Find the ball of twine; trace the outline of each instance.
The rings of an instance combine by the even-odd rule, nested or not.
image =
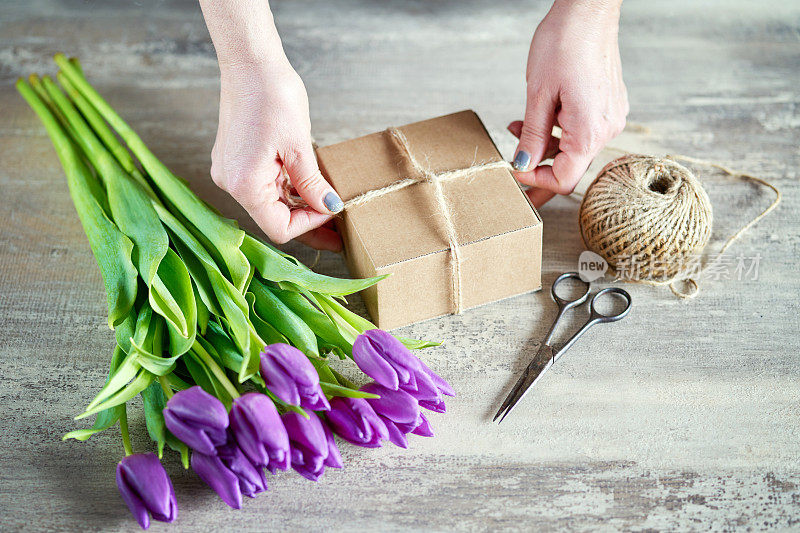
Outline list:
[[[612,161],[602,169],[583,197],[579,218],[583,240],[588,249],[602,256],[622,279],[666,283],[678,279],[696,261],[709,240],[712,228],[712,208],[708,197],[700,183],[690,170],[670,159],[631,154]]]

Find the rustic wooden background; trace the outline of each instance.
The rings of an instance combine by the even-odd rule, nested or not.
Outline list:
[[[530,294],[403,329],[404,335],[445,340],[445,345],[426,353],[429,364],[452,383],[460,395],[448,403],[448,414],[432,416],[435,439],[412,438],[410,450],[342,448],[347,468],[330,472],[316,485],[288,472],[271,479],[270,490],[234,513],[171,456],[167,462],[178,492],[181,515],[170,531],[291,530],[688,529],[800,529],[800,384],[798,181],[800,159],[800,5],[794,1],[629,2],[623,8],[621,47],[634,124],[614,145],[656,153],[677,152],[720,161],[772,180],[784,191],[784,203],[733,248],[727,261],[758,258],[758,279],[709,279],[695,301],[678,301],[665,289],[631,286],[635,307],[627,320],[591,331],[499,428],[489,418],[555,315],[546,292]],[[58,50],[81,57],[92,81],[170,167],[226,213],[252,225],[228,197],[215,189],[208,176],[209,155],[216,128],[218,79],[213,50],[195,1],[11,0],[0,5],[0,191],[0,530],[136,530],[115,488],[114,467],[123,452],[115,429],[84,443],[59,441],[62,434],[83,424],[71,421],[101,385],[114,338],[105,325],[105,299],[100,277],[70,201],[59,164],[42,127],[11,86],[17,75],[55,72],[49,58]],[[524,63],[531,33],[547,8],[547,2],[309,0],[273,3],[287,51],[309,90],[315,134],[322,144],[465,108],[477,110],[508,157],[516,146],[503,127],[524,112]],[[577,231],[577,202],[560,198],[540,210],[545,223],[544,280],[547,287],[558,273],[574,268],[582,246]],[[716,211],[715,243],[771,200],[770,192],[708,173],[705,179]],[[346,276],[341,257],[326,253],[317,270]],[[139,414],[133,418],[137,450],[148,448]],[[314,253],[292,244],[288,249],[310,263]]]

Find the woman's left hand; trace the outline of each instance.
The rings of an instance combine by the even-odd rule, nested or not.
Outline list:
[[[622,131],[629,108],[626,88],[623,82],[617,36],[618,32],[619,0],[599,0],[589,1],[557,0],[535,32],[530,49],[527,67],[527,103],[524,121],[513,121],[507,128],[520,139],[514,161],[515,176],[520,182],[531,186],[527,193],[537,208],[557,194],[568,194],[572,192],[593,159],[608,142]],[[551,136],[554,124],[563,129],[560,140]],[[552,165],[540,165],[543,159],[554,158]]]

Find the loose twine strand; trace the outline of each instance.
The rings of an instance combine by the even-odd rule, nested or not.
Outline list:
[[[471,176],[484,171],[495,169],[504,169],[511,170],[511,165],[505,160],[474,164],[469,167],[441,172],[434,172],[427,165],[423,165],[414,154],[407,138],[399,129],[391,127],[385,130],[399,145],[402,150],[402,154],[412,167],[422,177],[401,179],[384,187],[368,191],[345,202],[345,209],[359,206],[386,195],[403,189],[415,184],[426,182],[431,184],[438,209],[442,216],[444,223],[444,229],[448,241],[450,253],[451,281],[451,307],[455,314],[460,314],[463,309],[462,285],[461,274],[462,255],[452,215],[450,204],[444,194],[442,184],[447,181]]]
[[[782,198],[782,194],[778,188],[764,179],[745,173],[733,170],[719,163],[696,158],[679,154],[665,156],[668,160],[688,162],[697,165],[715,168],[732,178],[741,178],[759,184],[772,190],[775,194],[775,198],[767,207],[741,227],[727,239],[719,251],[711,258],[707,260],[703,266],[690,277],[685,270],[663,279],[621,278],[618,272],[616,280],[620,280],[638,284],[644,284],[654,286],[668,286],[674,295],[684,299],[696,297],[700,292],[698,280],[701,275],[716,264],[728,249],[752,227],[777,207]],[[610,146],[606,148],[629,156],[633,152]],[[585,195],[578,193],[572,193],[576,199],[582,199]],[[677,286],[679,282],[685,283],[683,290]]]

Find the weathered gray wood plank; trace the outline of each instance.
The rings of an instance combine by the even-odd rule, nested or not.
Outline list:
[[[677,152],[720,161],[772,180],[784,190],[785,203],[732,249],[732,257],[761,255],[758,280],[709,280],[697,301],[677,301],[664,289],[632,286],[635,307],[628,320],[590,332],[499,428],[487,421],[554,315],[546,293],[530,294],[403,329],[404,335],[445,340],[446,345],[427,353],[430,365],[451,381],[460,395],[448,403],[448,415],[432,415],[436,439],[413,438],[410,450],[342,448],[346,466],[314,485],[289,472],[271,480],[270,491],[233,513],[171,456],[167,463],[179,494],[180,516],[172,530],[267,529],[577,529],[795,529],[800,527],[800,383],[797,257],[800,253],[798,169],[800,165],[800,7],[790,2],[634,2],[624,5],[621,42],[633,122],[648,126],[632,129],[613,144],[656,153]],[[41,126],[10,86],[17,76],[54,70],[49,57],[59,49],[82,58],[92,80],[167,163],[224,212],[253,227],[233,201],[216,189],[206,175],[216,126],[217,72],[212,49],[195,2],[144,2],[119,6],[96,2],[41,0],[0,5],[0,399],[4,423],[0,436],[0,523],[4,529],[127,530],[135,528],[116,492],[112,469],[123,451],[113,430],[84,443],[60,443],[60,436],[78,425],[71,420],[102,383],[114,336],[105,326],[105,302],[101,280],[73,209],[58,162]],[[523,113],[523,73],[529,38],[547,2],[312,2],[274,2],[287,52],[308,87],[316,138],[323,144],[463,108],[476,109],[505,153],[510,156],[515,144],[503,127]],[[583,245],[577,231],[577,202],[562,198],[545,206],[544,285],[574,266]],[[768,193],[710,175],[705,178],[716,212],[715,242],[771,199]],[[339,256],[325,253],[317,270],[334,275],[347,274]],[[147,447],[140,415],[133,415],[139,451]],[[287,249],[311,263],[314,253],[292,244]]]

